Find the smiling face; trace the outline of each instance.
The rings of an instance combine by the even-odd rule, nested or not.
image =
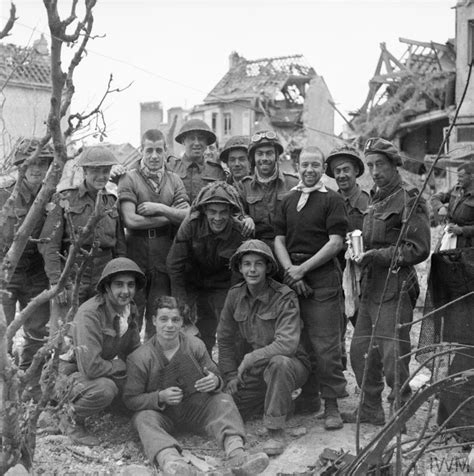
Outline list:
[[[39,159],[28,165],[28,166],[25,172],[25,178],[27,182],[31,185],[35,186],[40,185],[43,181],[45,177],[49,167],[49,160],[45,159]]]
[[[183,144],[185,148],[185,153],[187,157],[194,161],[201,160],[203,157],[207,147],[207,137],[204,133],[197,131],[193,131],[186,133],[183,140]]]
[[[111,306],[118,311],[123,310],[134,298],[136,290],[136,281],[134,273],[118,273],[120,274],[113,275],[109,283],[105,285],[105,297]]]
[[[228,154],[228,159],[227,163],[231,174],[234,179],[238,181],[244,177],[249,174],[249,163],[247,153],[244,149],[231,149]]]
[[[83,167],[84,177],[86,184],[90,189],[98,191],[102,190],[106,185],[110,177],[112,166],[100,166],[96,167],[86,166]]]
[[[161,342],[171,343],[179,341],[179,333],[183,324],[183,319],[178,309],[163,307],[158,309],[156,313],[153,317],[153,322],[155,326],[157,338]]]
[[[161,170],[163,166],[165,158],[166,146],[163,140],[158,140],[154,141],[147,139],[145,139],[142,146],[142,158],[146,166],[150,171],[155,172]]]
[[[210,228],[213,233],[217,234],[223,232],[231,218],[231,209],[229,205],[215,203],[217,204],[210,204],[205,207],[204,213],[208,222]]]
[[[340,190],[347,193],[351,191],[356,185],[356,177],[358,172],[357,168],[352,160],[345,157],[334,159],[332,166],[333,175],[337,183]]]
[[[320,180],[324,172],[326,167],[324,162],[324,158],[319,153],[315,152],[307,152],[303,151],[300,156],[298,166],[298,170],[301,180],[306,187],[311,187],[317,184]]]
[[[268,265],[266,258],[257,253],[248,253],[243,255],[240,261],[239,268],[240,273],[242,274],[248,286],[252,288],[260,288],[266,282]]]
[[[377,187],[384,187],[388,185],[392,180],[397,173],[397,168],[395,164],[387,158],[384,154],[377,153],[373,153],[366,156],[367,167],[374,182]]]
[[[256,169],[257,169],[260,176],[265,177],[271,177],[275,170],[277,157],[274,145],[263,145],[256,148],[254,155]]]

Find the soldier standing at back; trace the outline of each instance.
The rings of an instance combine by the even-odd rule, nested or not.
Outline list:
[[[227,178],[228,183],[237,187],[241,180],[249,174],[250,166],[248,159],[248,152],[249,138],[246,136],[232,136],[226,143],[219,157],[220,161],[227,164],[230,174]]]
[[[273,131],[259,131],[252,136],[248,150],[248,155],[252,176],[248,176],[242,179],[238,189],[244,205],[245,210],[255,222],[255,238],[262,240],[273,249],[273,241],[275,236],[273,225],[277,209],[283,198],[298,182],[297,178],[290,174],[282,172],[279,167],[278,158],[283,152],[283,147]]]
[[[384,386],[383,376],[392,390],[388,398],[392,403],[395,397],[393,390],[396,371],[402,386],[409,376],[409,356],[396,363],[394,359],[396,345],[399,355],[408,355],[411,351],[409,327],[402,327],[398,341],[395,337],[395,316],[399,315],[401,324],[411,322],[414,308],[419,292],[418,282],[414,266],[427,258],[430,251],[430,231],[428,213],[424,200],[420,201],[410,219],[399,248],[395,249],[403,225],[419,193],[417,189],[402,182],[397,167],[403,164],[398,150],[388,141],[381,138],[368,139],[365,149],[366,162],[376,187],[371,191],[371,200],[363,226],[364,252],[354,260],[362,266],[362,294],[360,308],[351,346],[351,362],[358,385],[362,386],[364,366],[368,365],[367,378],[362,391],[363,402],[359,421],[383,426],[385,419],[381,397]],[[374,344],[371,353],[367,355],[372,332],[376,332]],[[409,398],[411,391],[409,385],[401,396],[402,403]],[[346,421],[355,421],[356,414],[345,415]],[[397,266],[390,271],[392,260]],[[373,328],[379,314],[377,328]]]
[[[36,243],[28,241],[20,258],[14,273],[7,287],[9,294],[5,294],[2,301],[6,320],[8,325],[12,322],[15,316],[17,301],[22,309],[37,295],[48,288],[48,280],[44,270],[43,258],[39,252]],[[43,148],[36,159],[27,166],[20,188],[19,193],[1,229],[0,236],[1,243],[0,254],[2,261],[11,245],[17,230],[22,223],[40,190],[48,169],[53,159],[53,151],[49,145]],[[46,325],[49,319],[49,303],[43,303],[36,311],[34,316],[25,322],[23,326],[25,338],[21,356],[20,368],[25,369],[29,367],[36,352],[43,344],[43,340],[47,333]],[[39,144],[37,140],[26,139],[22,141],[15,155],[13,164],[19,166],[35,152]],[[4,205],[12,193],[15,184],[0,190],[0,208]],[[36,225],[31,235],[32,238],[38,238],[45,219],[44,214]]]
[[[179,143],[184,145],[185,150],[183,158],[169,157],[168,162],[168,169],[176,173],[182,180],[189,198],[192,203],[201,189],[206,185],[214,181],[222,181],[226,179],[225,174],[221,166],[216,162],[209,160],[205,160],[204,156],[207,146],[216,142],[216,136],[205,122],[199,119],[191,119],[184,123],[175,139]]]
[[[96,241],[99,247],[95,250],[93,257],[87,265],[82,276],[79,289],[79,304],[93,296],[102,271],[107,263],[115,256],[124,256],[126,252],[124,234],[116,203],[116,196],[105,189],[110,176],[112,166],[117,164],[117,159],[107,148],[97,146],[84,149],[76,165],[83,167],[84,175],[84,181],[76,187],[59,192],[54,197],[40,237],[46,241],[39,246],[45,262],[45,270],[51,285],[55,285],[58,281],[62,272],[62,261],[61,254],[67,254],[68,250],[74,239],[86,225],[95,208],[98,193],[102,191],[102,205],[107,212],[84,242],[83,249],[90,250]],[[56,298],[59,305],[66,306],[69,302],[69,296],[72,285],[71,282]]]
[[[152,129],[143,133],[141,149],[142,158],[138,167],[121,176],[118,187],[118,193],[123,221],[128,231],[127,240],[127,255],[139,265],[147,279],[146,287],[138,292],[135,299],[139,310],[138,326],[141,328],[145,312],[146,338],[151,337],[155,332],[151,312],[152,305],[158,296],[170,294],[170,285],[166,267],[166,258],[172,242],[174,225],[178,227],[189,211],[189,200],[182,181],[175,173],[166,170],[165,163],[166,145],[164,135],[158,130]]]

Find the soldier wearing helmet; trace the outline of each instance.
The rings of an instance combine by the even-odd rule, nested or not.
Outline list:
[[[189,197],[192,202],[203,187],[211,182],[225,180],[225,174],[221,166],[217,162],[210,160],[205,160],[204,155],[207,147],[216,142],[216,137],[207,124],[202,119],[191,119],[184,123],[175,138],[176,141],[184,146],[185,150],[184,154],[181,158],[169,157],[168,162],[168,168],[179,176],[183,182]]]
[[[127,231],[127,256],[138,264],[147,277],[147,286],[136,295],[136,302],[140,313],[139,324],[140,329],[145,315],[145,336],[149,339],[155,332],[151,311],[152,305],[159,295],[170,295],[170,285],[166,267],[166,258],[172,242],[175,227],[179,226],[189,210],[189,199],[182,181],[178,175],[166,169],[165,165],[167,149],[164,134],[156,129],[150,129],[143,134],[141,148],[142,157],[138,167],[121,176],[118,186],[118,193],[121,215]]]
[[[243,417],[249,417],[263,407],[264,411],[264,424],[267,428],[270,438],[262,449],[269,455],[277,455],[282,453],[286,445],[285,430],[285,420],[292,410],[292,392],[303,386],[307,379],[310,367],[308,356],[300,345],[301,324],[297,294],[287,286],[276,282],[272,277],[277,272],[278,266],[270,247],[260,240],[252,239],[241,244],[231,258],[230,267],[234,272],[238,272],[243,276],[244,281],[232,287],[227,295],[217,331],[219,352],[219,367],[226,384],[226,389],[233,397]],[[236,347],[236,336],[241,336],[244,345]]]
[[[238,189],[243,201],[245,211],[253,220],[255,224],[255,237],[265,242],[273,248],[273,240],[275,236],[273,228],[273,223],[277,209],[286,193],[298,183],[298,179],[292,175],[281,171],[279,167],[279,157],[283,152],[283,147],[273,131],[266,130],[255,133],[251,138],[248,150],[251,176],[244,177],[240,183]]]
[[[36,139],[23,139],[20,143],[15,152],[13,164],[24,168],[24,174],[21,178],[20,188],[12,207],[8,209],[6,217],[0,232],[0,257],[2,261],[13,241],[16,231],[22,223],[40,190],[48,169],[53,159],[53,152],[51,147],[48,143],[39,150],[40,142]],[[15,317],[17,302],[22,310],[31,299],[48,287],[48,280],[44,270],[44,262],[35,242],[28,241],[24,249],[14,273],[7,287],[8,294],[3,295],[3,308],[8,326]],[[25,340],[22,350],[20,366],[23,370],[28,368],[36,351],[42,346],[43,340],[47,335],[46,325],[49,319],[49,303],[45,303],[38,308],[34,318],[30,319],[24,323],[23,328],[25,335]],[[2,208],[10,196],[16,184],[0,189],[0,208]],[[30,237],[38,239],[45,219],[44,214],[36,224]],[[28,158],[26,169],[24,163]]]
[[[197,314],[197,327],[210,354],[215,343],[215,333],[219,317],[227,291],[231,284],[231,272],[229,268],[229,260],[231,256],[244,239],[242,222],[235,216],[242,213],[238,192],[231,186],[224,182],[215,182],[202,189],[192,206],[190,215],[183,221],[177,233],[167,259],[167,267],[171,283],[172,295],[186,302]]]
[[[411,322],[413,309],[420,291],[414,266],[427,258],[430,252],[430,224],[425,200],[420,199],[415,210],[411,211],[419,193],[417,189],[404,183],[397,169],[402,163],[399,151],[391,142],[381,138],[372,138],[367,141],[364,151],[367,166],[375,184],[367,213],[364,218],[363,229],[364,252],[353,259],[362,269],[362,293],[359,311],[350,351],[351,363],[359,386],[361,386],[366,362],[368,366],[367,379],[363,391],[363,403],[359,417],[360,421],[383,426],[385,418],[382,402],[382,393],[384,389],[384,377],[391,390],[389,401],[394,402],[394,386],[397,376],[401,385],[409,379],[410,328],[402,328],[397,339],[395,333],[395,317],[399,316],[401,323]],[[403,404],[410,396],[411,390],[409,384],[400,396]],[[371,356],[367,355],[372,332],[376,334]],[[399,236],[410,212],[410,219],[402,237]],[[355,413],[344,416],[349,422],[357,418]],[[393,355],[406,356],[396,363]],[[376,330],[372,325],[377,321]]]
[[[248,136],[232,136],[226,143],[220,154],[219,158],[221,162],[225,163],[228,167],[230,174],[227,180],[229,184],[236,186],[243,178],[249,174],[250,168],[248,157],[248,150],[249,140]]]
[[[141,344],[137,322],[137,309],[133,300],[136,292],[145,286],[145,276],[136,263],[127,258],[115,258],[108,262],[102,271],[97,284],[96,295],[84,302],[78,309],[71,327],[71,331],[74,347],[62,358],[69,361],[68,368],[70,391],[67,398],[71,403],[74,418],[64,416],[60,423],[60,430],[76,444],[95,446],[99,444],[98,439],[87,431],[84,425],[84,420],[106,408],[120,395],[125,381],[127,356]]]
[[[95,208],[98,193],[101,192],[101,209],[105,214],[85,241],[84,248],[90,250],[94,242],[98,244],[93,257],[87,265],[83,273],[79,290],[79,303],[83,302],[94,295],[96,286],[104,266],[115,256],[125,256],[126,251],[124,234],[117,208],[117,200],[115,195],[107,191],[105,187],[109,179],[112,166],[118,163],[113,153],[104,147],[98,146],[84,148],[76,164],[84,169],[84,181],[78,186],[56,193],[51,203],[48,207],[48,214],[40,236],[46,240],[39,247],[44,259],[46,272],[51,285],[57,284],[61,274],[63,261],[60,254],[67,254],[68,250],[74,239],[87,223]],[[69,303],[70,284],[66,289],[56,297],[56,302],[61,306],[65,306]],[[61,312],[67,312],[65,307]]]

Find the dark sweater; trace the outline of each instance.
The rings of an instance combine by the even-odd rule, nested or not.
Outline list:
[[[348,227],[348,220],[343,198],[337,193],[329,189],[326,194],[317,190],[311,193],[305,206],[301,211],[297,212],[296,207],[302,192],[292,191],[283,199],[274,223],[275,234],[286,236],[286,247],[289,253],[295,253],[316,254],[329,240],[329,235],[338,235],[345,237]]]

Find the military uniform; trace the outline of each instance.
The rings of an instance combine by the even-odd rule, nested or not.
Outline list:
[[[71,388],[69,399],[73,406],[75,416],[81,420],[93,415],[109,406],[122,390],[125,381],[126,371],[125,361],[128,355],[140,345],[140,337],[136,321],[137,315],[137,309],[133,302],[130,306],[130,313],[128,317],[128,327],[125,333],[120,334],[119,325],[120,317],[102,295],[97,295],[82,304],[77,312],[72,325],[72,334],[75,351],[72,366],[68,366],[69,372],[73,371],[68,378],[70,382]]]
[[[15,317],[17,301],[22,309],[36,296],[48,287],[49,283],[44,270],[44,262],[35,242],[28,241],[25,247],[12,277],[7,287],[8,295],[3,295],[3,304],[7,325],[11,323]],[[20,187],[18,196],[1,228],[0,237],[0,256],[2,260],[13,242],[14,235],[26,216],[36,197],[30,189],[27,183],[24,179]],[[21,366],[24,369],[28,368],[37,350],[42,346],[44,337],[48,334],[46,326],[49,320],[49,303],[44,303],[36,309],[35,315],[24,323],[23,328],[25,335],[25,342],[22,349]],[[14,185],[0,190],[0,208],[4,206],[13,191]],[[44,214],[38,221],[31,235],[32,238],[38,238],[45,219]]]
[[[278,176],[275,181],[267,183],[260,183],[255,176],[248,176],[243,178],[237,188],[241,196],[245,210],[255,222],[255,238],[262,240],[266,243],[273,249],[273,242],[275,235],[273,225],[278,208],[282,200],[291,189],[298,184],[298,178],[291,174],[279,171]]]
[[[399,314],[401,323],[411,322],[413,315],[413,309],[419,293],[419,288],[414,265],[426,259],[430,251],[430,231],[428,214],[425,202],[421,200],[411,218],[406,232],[397,251],[395,272],[388,273],[400,232],[408,213],[418,194],[418,190],[403,183],[400,177],[397,173],[390,183],[382,189],[372,190],[370,203],[363,225],[364,250],[373,250],[374,254],[362,270],[362,294],[359,312],[351,347],[351,361],[358,385],[362,385],[364,367],[374,323],[380,312],[380,316],[375,335],[374,347],[368,361],[367,381],[363,390],[365,394],[365,404],[368,408],[380,406],[381,394],[384,388],[383,375],[392,390],[395,382],[396,363],[394,359],[395,346],[398,346],[398,355],[405,355],[411,351],[409,330],[408,326],[401,329],[399,340],[395,340],[394,318]],[[408,366],[410,358],[406,357],[399,364],[399,381],[402,385],[409,376]],[[410,392],[409,386],[401,399],[407,400]],[[402,293],[402,284],[406,282],[406,292]],[[384,287],[388,277],[388,285],[384,294]],[[394,399],[393,391],[389,398]]]
[[[232,216],[223,232],[216,234],[212,232],[205,216],[196,210],[184,219],[178,231],[168,256],[167,267],[171,283],[172,295],[187,302],[193,308],[195,304],[198,319],[197,326],[209,352],[211,352],[215,342],[215,334],[219,318],[231,280],[232,273],[229,267],[229,261],[232,255],[245,238],[242,233],[242,224]]]
[[[96,197],[87,190],[84,181],[79,186],[57,193],[54,197],[41,233],[41,237],[49,240],[39,246],[44,259],[46,273],[51,284],[57,283],[62,271],[62,260],[59,253],[67,253],[72,240],[71,235],[72,230],[76,236],[87,223],[95,207]],[[92,247],[93,243],[97,242],[99,246],[94,256],[85,269],[80,283],[79,294],[79,304],[96,294],[96,285],[105,266],[113,257],[125,256],[126,252],[125,238],[119,215],[116,196],[106,191],[102,197],[104,209],[109,211],[96,225],[93,231],[85,240],[84,245],[85,249]],[[65,214],[69,214],[74,231],[70,228]]]
[[[178,158],[171,156],[168,159],[167,168],[178,175],[183,182],[187,193],[191,202],[192,203],[201,189],[212,182],[217,181],[225,181],[226,177],[225,173],[220,164],[209,160],[201,159],[201,161],[197,162],[191,160],[184,154],[182,158]]]
[[[146,335],[154,335],[154,329],[151,312],[153,303],[158,296],[170,294],[170,287],[169,278],[166,271],[166,259],[173,239],[174,227],[170,224],[158,228],[144,229],[137,230],[128,229],[127,238],[127,256],[137,263],[145,274],[147,281],[146,288],[136,294],[135,298],[139,311],[139,328],[141,328],[144,310],[146,306]],[[165,171],[158,190],[153,190],[149,182],[140,169],[136,169],[128,172],[120,178],[118,186],[119,202],[130,201],[137,206],[144,202],[161,203],[171,207],[179,207],[189,202],[184,186],[180,178],[174,173]]]
[[[227,382],[237,377],[237,369],[243,359],[246,363],[246,370],[242,377],[242,383],[234,398],[241,413],[245,418],[255,413],[264,412],[264,423],[267,428],[280,429],[285,427],[286,418],[292,409],[292,392],[303,385],[308,377],[310,366],[308,357],[300,345],[301,323],[297,296],[290,288],[268,277],[265,288],[256,298],[251,295],[245,282],[237,284],[229,290],[218,327],[219,365],[222,374]],[[239,355],[235,344],[237,335],[241,336],[249,351],[244,355]]]
[[[349,197],[342,194],[348,216],[348,220],[349,224],[348,229],[349,232],[357,229],[362,230],[365,211],[367,210],[369,203],[370,197],[368,193],[360,188],[361,187],[357,184]]]
[[[462,234],[457,235],[457,248],[474,247],[474,192],[470,191],[466,192],[460,187],[456,186],[448,192],[441,192],[432,196],[431,201],[433,209],[437,212],[444,204],[448,203],[448,214],[447,218],[448,222],[458,225],[462,228]]]

